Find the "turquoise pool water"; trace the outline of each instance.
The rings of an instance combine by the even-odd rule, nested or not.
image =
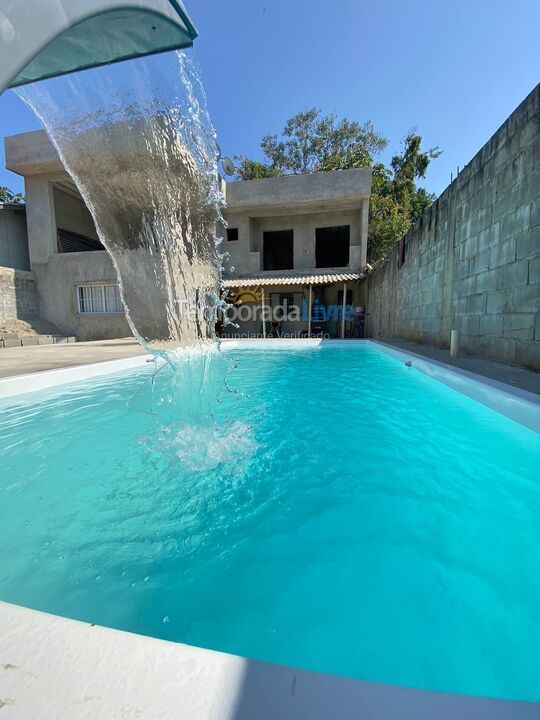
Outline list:
[[[172,377],[166,369],[152,383],[149,369],[38,394],[1,410],[0,543],[0,599],[99,624],[265,660],[376,681],[480,695],[540,700],[540,437],[376,350],[323,347],[319,349],[233,352],[238,367],[222,381],[228,365],[217,356],[204,368],[193,361]]]

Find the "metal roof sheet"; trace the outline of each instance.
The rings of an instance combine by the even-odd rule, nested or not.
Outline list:
[[[338,282],[350,282],[359,280],[366,277],[365,273],[322,273],[298,274],[262,275],[230,278],[225,278],[222,285],[226,288],[263,286],[282,285],[313,285],[330,284]]]

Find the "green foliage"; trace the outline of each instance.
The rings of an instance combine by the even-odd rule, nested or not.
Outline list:
[[[0,203],[16,203],[16,204],[24,202],[24,196],[20,193],[13,193],[9,188],[4,186],[0,186]]]
[[[412,129],[404,139],[402,153],[393,157],[391,163],[391,170],[382,166],[375,166],[373,170],[372,193],[370,200],[370,216],[368,232],[368,261],[372,263],[384,258],[409,228],[425,211],[436,197],[416,184],[417,179],[424,178],[430,161],[442,153],[437,147],[421,152],[421,137]]]
[[[261,147],[266,158],[265,162],[260,163],[243,158],[239,170],[242,179],[255,179],[279,175],[298,174],[372,166],[373,157],[386,147],[388,141],[378,134],[370,121],[363,124],[345,119],[338,121],[333,114],[323,115],[319,109],[313,108],[293,116],[287,121],[280,136],[269,134],[262,139]]]
[[[262,163],[241,157],[238,173],[242,180],[260,179],[282,175],[298,174],[371,167],[373,171],[368,238],[368,261],[373,263],[387,255],[412,224],[419,218],[436,197],[415,183],[425,177],[430,161],[440,155],[441,151],[436,147],[423,151],[421,147],[422,138],[412,128],[404,139],[402,152],[392,158],[389,168],[373,160],[387,145],[388,141],[376,131],[371,122],[360,123],[344,118],[338,121],[334,114],[322,115],[320,109],[312,108],[294,116],[287,121],[280,135],[268,134],[262,140],[261,145],[265,158]]]
[[[241,161],[237,167],[237,172],[240,176],[242,180],[253,180],[262,179],[275,176],[279,173],[272,172],[271,168],[263,163],[250,160],[244,157],[235,157],[236,160]]]
[[[372,169],[372,186],[370,200],[368,235],[368,260],[371,264],[384,257],[388,254],[399,239],[407,230],[409,226],[408,218],[403,213],[394,196],[394,184],[392,171],[379,162]]]

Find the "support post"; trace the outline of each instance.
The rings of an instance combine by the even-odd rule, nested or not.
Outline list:
[[[310,283],[309,288],[309,304],[308,325],[308,338],[312,337],[311,336],[312,308],[312,286]]]
[[[265,312],[265,301],[264,286],[262,286],[261,289],[261,302],[262,314],[261,312],[262,318],[262,333],[263,339],[266,339],[266,335]]]
[[[347,284],[348,283],[344,282],[343,289],[342,313],[341,322],[341,339],[344,339],[345,333],[345,314],[346,300],[347,288]]]
[[[460,353],[460,332],[457,328],[451,331],[450,351],[450,355],[453,359],[459,357]]]

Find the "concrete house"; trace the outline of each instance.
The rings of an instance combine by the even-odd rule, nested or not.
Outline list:
[[[365,277],[371,169],[355,169],[344,171],[282,177],[226,184],[227,209],[224,214],[228,225],[225,235],[225,249],[229,254],[224,279],[231,301],[275,309],[280,307],[281,329],[285,335],[296,336],[314,331],[310,318],[316,316],[312,308],[336,308],[330,319],[322,319],[318,324],[325,333],[338,337],[350,332],[350,322],[343,322],[342,305],[358,305],[361,299],[359,281]],[[224,329],[226,335],[266,335],[269,324],[251,312],[237,317],[238,328],[229,326]],[[290,311],[293,307],[304,309],[299,318]]]
[[[243,182],[224,183],[227,206],[224,248],[230,253],[225,280],[227,289],[236,300],[245,288],[250,288],[250,299],[262,297],[268,306],[308,303],[317,304],[355,304],[359,302],[358,281],[362,278],[366,263],[368,211],[371,177],[369,168],[348,171]],[[91,215],[71,178],[64,169],[55,149],[44,131],[35,131],[5,138],[6,167],[24,177],[25,186],[28,256],[25,269],[33,273],[41,317],[57,326],[61,332],[86,340],[122,337],[131,334],[118,293],[116,275],[111,259],[99,241]],[[262,335],[267,331],[262,322],[248,321],[238,330],[229,327],[228,331]],[[285,317],[282,324],[285,332],[295,334],[307,331],[308,321],[289,322]],[[335,337],[346,330],[334,319],[324,326]]]
[[[40,318],[54,324],[63,334],[74,335],[83,340],[124,337],[131,334],[118,294],[116,274],[110,257],[99,241],[91,215],[71,178],[66,172],[52,144],[44,131],[35,131],[5,138],[6,167],[24,177],[29,260],[36,286]]]

